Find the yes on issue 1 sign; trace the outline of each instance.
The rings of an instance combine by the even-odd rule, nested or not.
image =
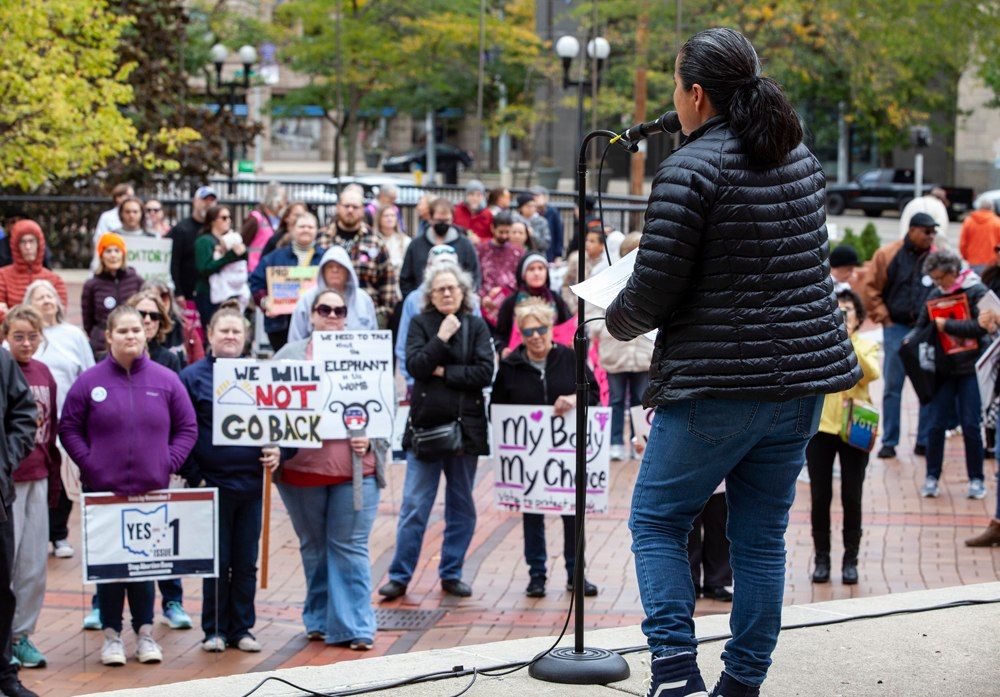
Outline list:
[[[121,496],[105,493],[81,493],[83,544],[83,583],[123,582],[193,576],[213,577],[218,576],[217,489],[199,489],[160,490],[137,496]]]

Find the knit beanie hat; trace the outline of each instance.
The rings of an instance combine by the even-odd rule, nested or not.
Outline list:
[[[108,247],[116,247],[120,249],[123,255],[126,254],[126,246],[125,241],[120,235],[113,233],[105,233],[99,240],[97,244],[97,254],[99,258]]]

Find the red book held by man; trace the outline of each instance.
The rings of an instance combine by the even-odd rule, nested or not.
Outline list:
[[[964,293],[956,295],[927,300],[927,307],[931,321],[941,318],[952,320],[971,320],[971,314],[967,297]],[[978,341],[974,338],[957,337],[938,330],[938,334],[942,348],[947,355],[978,349]]]

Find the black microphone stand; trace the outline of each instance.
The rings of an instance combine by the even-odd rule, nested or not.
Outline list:
[[[584,570],[587,461],[586,457],[588,388],[586,376],[586,366],[588,341],[585,324],[585,301],[578,297],[577,327],[574,340],[576,376],[576,472],[575,481],[576,535],[577,551],[573,577],[574,607],[574,647],[557,647],[531,664],[529,670],[530,677],[549,682],[584,685],[602,685],[627,679],[631,673],[628,664],[619,654],[600,648],[584,647]],[[577,168],[578,212],[577,229],[578,245],[578,282],[585,280],[585,259],[584,248],[586,237],[585,206],[587,170],[587,151],[591,140],[600,137],[617,138],[617,134],[607,130],[596,130],[587,134],[581,143]]]

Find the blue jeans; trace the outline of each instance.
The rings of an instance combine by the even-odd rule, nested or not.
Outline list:
[[[722,655],[727,673],[748,685],[763,683],[780,628],[786,557],[784,539],[797,478],[805,461],[805,447],[819,425],[823,397],[809,396],[782,403],[725,399],[676,401],[657,408],[647,446],[634,489],[630,521],[639,589],[647,619],[641,624],[654,657],[697,651],[692,615],[696,604],[688,553],[688,540],[694,521],[721,481],[725,478],[728,509],[727,525],[735,592],[730,624],[732,635]]]
[[[904,368],[898,352],[903,340],[912,328],[902,325],[894,324],[883,328],[884,344],[884,362],[883,371],[884,387],[882,416],[883,422],[882,445],[894,447],[900,442],[900,421],[901,399],[905,376]],[[926,446],[929,426],[928,406],[921,405],[919,410],[918,429],[916,444]]]
[[[930,404],[930,422],[926,456],[928,476],[941,478],[945,440],[945,430],[951,426],[953,414],[957,400],[958,421],[962,428],[968,479],[983,479],[983,445],[980,429],[982,408],[977,378],[975,374],[964,376],[956,376],[941,379],[936,393]]]
[[[255,623],[255,598],[258,546],[262,523],[261,498],[240,496],[219,488],[219,577],[203,579],[202,628],[207,638],[217,635],[234,645],[245,636],[252,636],[250,631]]]
[[[609,389],[609,401],[612,411],[610,444],[615,445],[624,445],[624,426],[626,406],[631,407],[641,404],[642,396],[649,384],[649,376],[648,372],[624,372],[607,374]]]
[[[545,515],[533,513],[523,513],[524,553],[531,577],[546,578],[547,562],[547,555],[545,531]],[[576,539],[575,530],[576,521],[575,515],[562,515],[564,546],[564,557],[568,580],[572,583],[575,564]]]
[[[141,581],[139,582],[105,583],[97,585],[98,606],[103,629],[111,628],[118,633],[122,632],[124,603],[127,596],[134,631],[137,633],[142,625],[152,625],[155,605],[155,584],[151,581]]]
[[[362,510],[356,512],[353,507],[353,484],[349,482],[337,485],[306,487],[278,484],[279,491],[300,542],[300,549],[307,586],[303,617],[307,632],[323,632],[327,644],[335,644],[356,639],[373,639],[377,628],[371,601],[372,585],[369,552],[369,539],[376,515],[380,494],[374,477],[365,477],[362,484]]]
[[[407,451],[407,469],[397,531],[396,551],[389,568],[389,579],[406,585],[412,579],[419,557],[427,522],[436,497],[441,474],[446,478],[444,514],[445,526],[439,566],[439,577],[443,580],[461,580],[465,556],[472,539],[476,523],[476,510],[473,498],[473,489],[477,463],[477,456],[457,455],[433,461],[422,461]]]

